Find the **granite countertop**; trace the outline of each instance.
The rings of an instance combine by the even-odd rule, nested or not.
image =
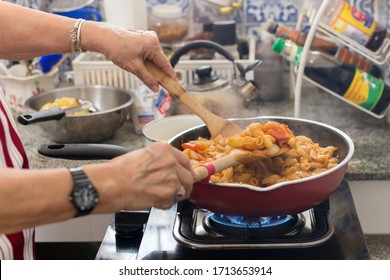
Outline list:
[[[350,136],[355,145],[354,155],[349,164],[345,178],[350,181],[365,180],[390,180],[390,126],[385,119],[377,119],[327,93],[309,86],[302,91],[300,117],[325,123],[333,126],[343,131]],[[68,167],[86,163],[86,161],[64,160],[45,157],[37,153],[37,148],[42,144],[50,144],[54,142],[49,139],[49,134],[42,130],[38,124],[27,126],[18,125],[20,134],[30,161],[31,168],[46,168],[63,166]],[[236,112],[229,110],[230,117],[276,116],[294,117],[294,103],[287,96],[284,100],[252,103],[249,108],[237,108]],[[135,133],[130,119],[116,133],[113,138],[103,142],[111,144],[121,145],[131,150],[143,147],[144,143],[144,137]]]

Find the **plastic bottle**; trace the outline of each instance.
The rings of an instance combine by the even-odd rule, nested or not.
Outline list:
[[[335,0],[330,4],[329,4],[324,14],[323,21],[333,29],[339,32],[360,44],[373,51],[377,51],[387,36],[387,32],[385,28],[379,25],[372,17],[350,5],[346,2],[342,0]]]
[[[382,73],[381,69],[372,63],[368,60],[350,51],[344,47],[340,47],[333,41],[325,37],[315,36],[310,46],[310,50],[324,52],[328,54],[334,55],[339,61],[354,65],[358,67],[364,71],[378,78],[382,78]],[[272,20],[268,20],[266,24],[266,30],[272,34],[285,40],[289,39],[295,43],[299,46],[304,46],[307,37],[307,33],[292,29],[288,27],[275,22]]]
[[[303,46],[306,40],[307,34],[306,32],[302,32],[299,30],[295,30],[269,19],[266,23],[265,30],[273,34],[278,37],[285,39],[290,39],[298,45]],[[328,53],[333,55],[337,53],[338,48],[337,44],[329,39],[325,39],[315,36],[311,44],[311,50],[317,50]]]
[[[317,51],[308,53],[307,62],[305,66],[304,73],[308,78],[353,103],[359,105],[362,109],[370,111],[379,116],[384,116],[389,105],[390,101],[390,88],[384,82],[357,68],[352,65],[340,62],[332,56]],[[279,38],[275,41],[272,49],[297,66],[300,61],[300,56],[303,48],[289,40],[285,41]]]

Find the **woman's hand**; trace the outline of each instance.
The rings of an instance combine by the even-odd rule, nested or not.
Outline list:
[[[167,143],[161,142],[156,142],[148,148],[141,149],[116,158],[105,164],[105,168],[100,171],[98,170],[102,168],[91,170],[89,165],[83,167],[101,195],[101,200],[99,203],[103,207],[111,207],[116,204],[117,209],[110,209],[115,211],[122,210],[136,210],[154,207],[165,209],[170,208],[173,204],[190,196],[192,190],[193,180],[193,172],[188,158],[180,151]]]
[[[147,31],[126,29],[121,27],[112,26],[90,22],[86,22],[82,28],[81,43],[82,49],[96,51],[102,53],[116,65],[134,74],[139,78],[150,88],[155,92],[159,91],[159,86],[157,81],[150,72],[148,72],[143,63],[148,59],[160,68],[168,75],[176,80],[176,74],[171,65],[168,59],[161,48],[159,39],[154,31]]]

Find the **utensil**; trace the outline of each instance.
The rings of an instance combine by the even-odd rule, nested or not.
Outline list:
[[[128,118],[134,100],[134,96],[133,92],[119,88],[96,85],[91,86],[81,85],[79,86],[72,86],[59,88],[41,93],[26,100],[25,105],[27,110],[32,112],[37,111],[45,104],[51,102],[60,97],[72,97],[77,99],[88,100],[99,110],[90,114],[70,115],[66,114],[61,120],[43,121],[37,123],[47,134],[50,139],[58,143],[96,143],[112,137],[114,134]]]
[[[76,160],[111,159],[129,152],[126,148],[118,145],[104,144],[79,144],[76,143],[72,144],[43,144],[38,148],[38,152],[42,155],[55,158],[71,159]],[[194,169],[195,176],[194,181],[199,182],[207,178],[213,174],[221,171],[227,168],[236,166],[242,163],[248,163],[280,155],[288,151],[288,148],[282,148],[276,153],[270,154],[266,152],[254,154],[253,152],[237,149],[234,150],[229,154],[214,161]]]
[[[127,153],[129,150],[124,147],[117,145],[105,144],[83,143],[84,144],[77,143],[72,144],[43,144],[38,148],[38,152],[42,155],[49,157],[56,158],[68,159],[77,160],[108,160]]]
[[[17,120],[20,124],[27,125],[32,124],[38,122],[53,120],[59,120],[68,115],[68,116],[75,112],[84,110],[88,110],[90,114],[91,113],[97,112],[97,109],[90,101],[79,99],[79,104],[81,105],[65,109],[61,109],[60,107],[54,107],[50,109],[39,111],[33,112],[28,114],[18,115]]]
[[[338,129],[323,123],[303,119],[282,117],[258,117],[254,118],[230,119],[244,128],[252,123],[264,123],[268,121],[274,121],[288,125],[289,129],[296,135],[304,135],[323,146],[332,145],[336,147],[339,161],[338,165],[322,173],[301,179],[279,183],[263,188],[244,184],[224,183],[195,183],[189,200],[200,208],[214,212],[229,215],[256,217],[261,217],[300,213],[319,204],[328,198],[336,189],[344,177],[348,164],[353,155],[354,147],[352,140],[343,132]],[[205,126],[199,126],[175,136],[170,142],[175,147],[181,150],[181,144],[201,137],[209,138],[210,134]]]
[[[220,117],[214,114],[210,111],[205,108],[201,103],[192,96],[180,85],[178,81],[168,76],[155,65],[147,61],[145,64],[146,68],[154,75],[160,84],[162,86],[199,116],[204,122],[209,130],[212,137],[215,137],[221,134],[224,138],[241,132],[242,130],[238,125],[226,119]]]
[[[266,150],[262,151],[258,150],[257,153],[245,150],[239,149],[234,149],[227,155],[217,159],[213,162],[209,162],[201,166],[194,169],[195,177],[195,182],[199,182],[207,178],[212,175],[230,167],[234,167],[240,164],[249,164],[258,161],[273,157],[278,156],[287,152],[290,149],[286,147],[280,149],[275,153],[270,153]]]

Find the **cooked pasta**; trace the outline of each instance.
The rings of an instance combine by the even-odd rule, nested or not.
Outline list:
[[[81,105],[78,99],[71,97],[62,97],[60,98],[56,98],[54,102],[50,102],[43,105],[40,109],[41,111],[43,110],[47,110],[56,107],[58,107],[62,109],[67,109],[79,106]],[[77,115],[86,114],[90,113],[88,109],[83,109],[85,110],[82,110],[70,113],[73,115]]]
[[[216,183],[234,183],[247,184],[264,187],[281,182],[294,180],[311,176],[325,171],[337,165],[339,161],[335,155],[337,148],[333,146],[322,147],[307,137],[302,135],[295,136],[286,125],[275,122],[268,122],[264,124],[254,123],[245,128],[241,134],[225,138],[219,136],[212,139],[207,139],[200,137],[198,139],[182,144],[183,152],[187,155],[191,162],[193,169],[205,163],[213,161],[228,154],[235,148],[250,150],[255,153],[259,151],[278,149],[281,147],[289,147],[288,151],[282,155],[257,161],[250,164],[242,164],[224,170],[211,176],[210,181]]]

